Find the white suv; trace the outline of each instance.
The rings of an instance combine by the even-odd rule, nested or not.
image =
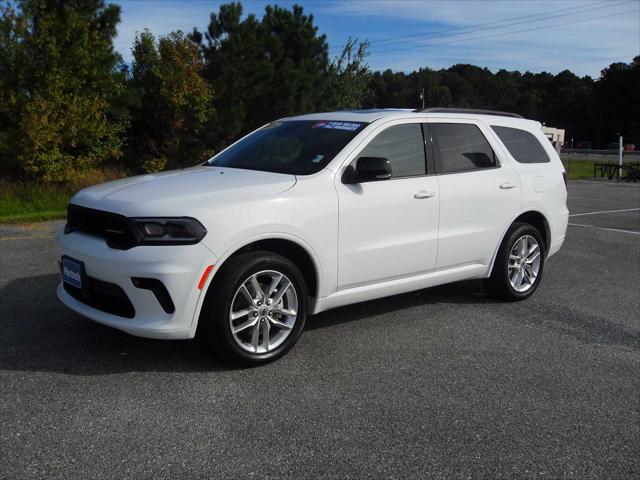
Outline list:
[[[563,165],[537,122],[502,112],[442,109],[421,111],[399,110],[346,111],[298,116],[275,121],[247,135],[200,166],[106,183],[83,190],[72,198],[65,227],[58,237],[62,278],[57,295],[66,306],[91,319],[139,336],[169,339],[193,338],[198,332],[234,361],[258,365],[283,355],[299,338],[307,316],[340,306],[466,279],[484,278],[489,292],[508,301],[530,297],[541,282],[545,261],[562,246],[567,225],[566,182]]]

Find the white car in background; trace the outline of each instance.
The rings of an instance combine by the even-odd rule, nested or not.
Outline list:
[[[508,301],[528,298],[540,285],[546,260],[562,247],[568,220],[566,180],[562,163],[537,122],[502,112],[444,109],[429,109],[421,111],[395,110],[345,111],[304,115],[275,121],[249,134],[201,165],[188,169],[134,177],[83,189],[71,199],[66,227],[58,235],[62,280],[57,293],[63,303],[85,317],[139,336],[167,339],[186,339],[203,334],[217,351],[242,364],[261,364],[281,356],[293,346],[303,330],[306,317],[335,307],[461,280],[484,278],[489,292]]]

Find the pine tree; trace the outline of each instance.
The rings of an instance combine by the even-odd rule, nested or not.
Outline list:
[[[215,131],[216,147],[222,147],[243,134],[279,117],[320,110],[327,105],[327,88],[329,63],[326,37],[319,34],[313,23],[313,15],[304,15],[302,7],[296,6],[289,10],[274,6],[267,6],[263,17],[259,20],[252,14],[242,20],[242,7],[239,2],[221,5],[218,13],[213,13],[206,34],[194,30],[192,38],[201,45],[207,65],[204,74],[216,92],[214,104],[219,116],[218,127]]]

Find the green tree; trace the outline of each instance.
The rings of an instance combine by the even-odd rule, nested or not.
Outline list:
[[[640,56],[636,56],[631,63],[615,63],[604,69],[599,80],[595,85],[594,100],[596,112],[594,120],[597,126],[596,140],[601,146],[605,146],[609,143],[617,140],[617,134],[623,134],[626,143],[640,143],[640,115],[638,111],[638,105],[640,105]]]
[[[418,107],[418,98],[419,92],[415,92],[415,87],[411,85],[409,77],[402,72],[394,73],[392,70],[388,69],[382,72],[374,72],[371,77],[370,88],[373,94],[368,100],[366,106],[369,108],[381,108]]]
[[[326,39],[324,35],[319,36],[311,15],[304,15],[302,7],[296,6],[289,10],[274,6],[267,6],[263,17],[259,20],[252,14],[242,18],[242,7],[239,2],[221,5],[218,13],[212,13],[206,34],[195,30],[191,36],[201,47],[207,65],[204,74],[217,93],[213,103],[219,115],[218,127],[215,132],[217,147],[224,146],[242,134],[279,117],[322,109],[328,102],[326,96],[329,63]]]
[[[539,119],[549,125],[564,129],[573,136],[581,139],[590,138],[594,140],[595,129],[593,127],[593,80],[589,77],[580,78],[567,69],[553,76],[544,94],[544,100],[540,106]]]
[[[128,134],[128,157],[133,159],[135,168],[148,172],[158,171],[167,167],[175,168],[188,166],[208,156],[212,152],[208,147],[212,137],[208,134],[214,118],[212,106],[213,92],[211,87],[200,75],[203,65],[197,45],[180,31],[161,37],[157,43],[149,30],[137,35],[132,49],[133,59],[129,87],[136,102],[131,106],[131,124]]]
[[[526,117],[566,130],[566,139],[573,137],[577,140],[591,140],[597,146],[605,146],[615,139],[616,132],[622,132],[630,143],[640,141],[639,117],[634,106],[640,102],[640,90],[636,87],[640,82],[640,57],[636,57],[631,64],[621,63],[613,64],[602,71],[602,77],[596,80],[588,76],[579,77],[567,70],[554,75],[547,72],[536,73],[501,70],[494,74],[487,69],[471,65],[456,65],[436,71],[424,67],[408,74],[389,70],[371,73],[369,84],[370,95],[365,102],[366,107],[418,107],[420,90],[425,90],[425,107],[455,107],[484,108],[516,112]]]
[[[12,174],[21,173],[27,177],[51,181],[71,180],[79,171],[96,166],[109,159],[117,158],[121,153],[122,133],[127,118],[111,106],[124,87],[124,77],[117,68],[121,59],[112,46],[120,16],[120,7],[113,5],[106,6],[102,0],[70,0],[65,2],[41,0],[21,0],[14,9],[10,4],[2,8],[0,23],[0,66],[1,70],[0,145],[2,172]]]
[[[350,109],[357,109],[361,108],[366,98],[370,96],[369,85],[371,74],[366,59],[368,54],[369,42],[362,42],[349,38],[340,55],[330,65],[328,74],[329,80],[327,97],[329,101],[328,108],[333,110]]]
[[[417,71],[410,74],[410,81],[416,86],[413,90],[413,101],[410,106],[422,107],[419,98],[420,92],[424,90],[424,102],[425,108],[436,107],[448,107],[452,105],[451,93],[448,87],[441,84],[441,79],[439,73],[428,68],[422,68]]]

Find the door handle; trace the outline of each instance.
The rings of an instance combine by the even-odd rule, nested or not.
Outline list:
[[[506,181],[499,185],[500,190],[501,189],[511,189],[516,187],[517,185],[511,182],[507,181]]]
[[[435,196],[435,192],[431,191],[430,192],[424,191],[420,191],[414,194],[414,196],[415,199],[423,199],[430,198]]]

